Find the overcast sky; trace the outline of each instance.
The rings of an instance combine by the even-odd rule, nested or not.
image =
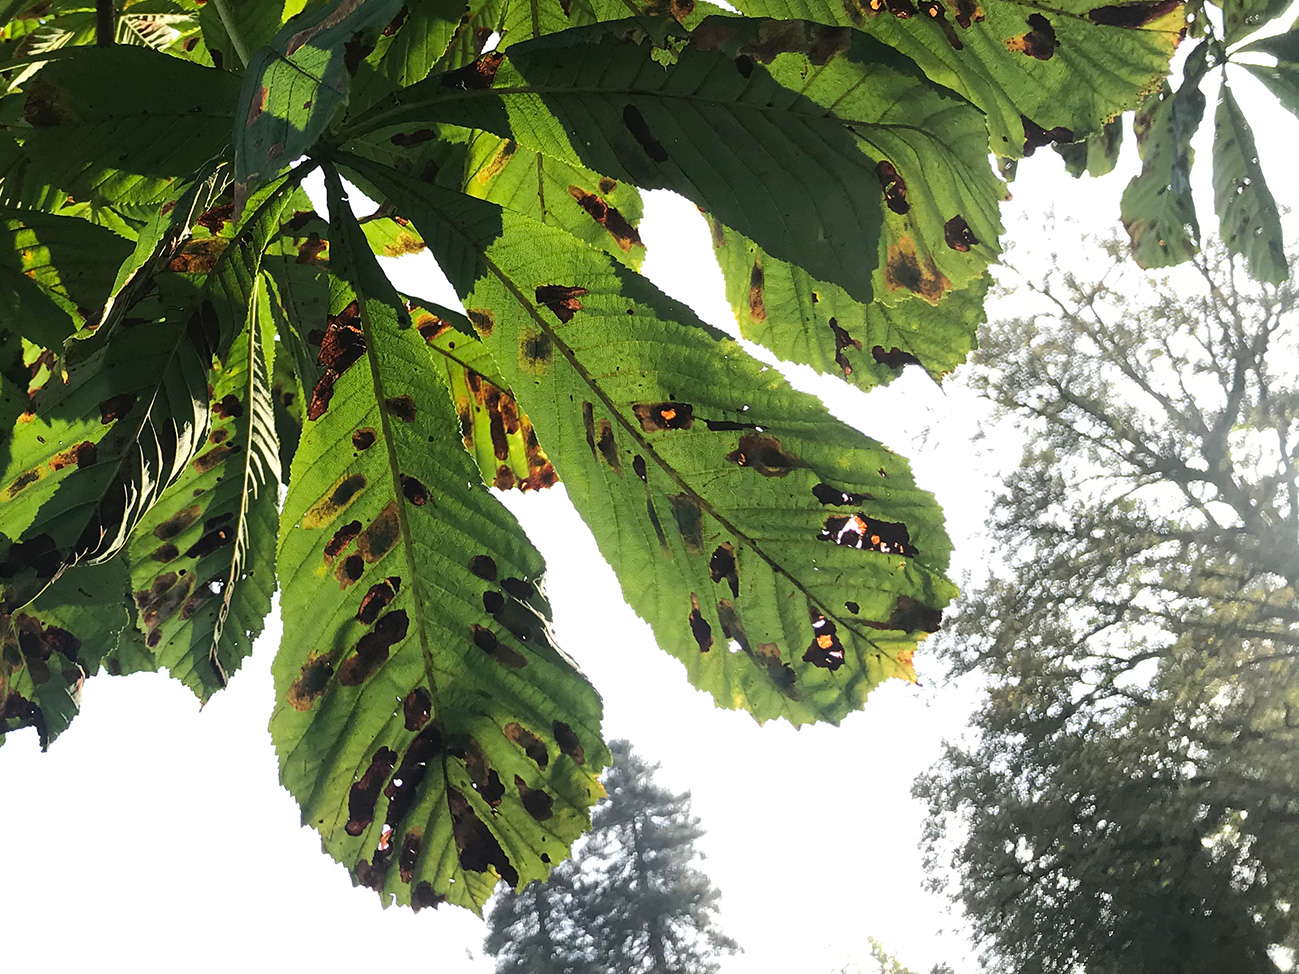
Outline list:
[[[493,965],[481,955],[482,923],[463,910],[381,911],[372,892],[352,889],[345,870],[320,853],[317,835],[299,827],[297,806],[279,785],[266,723],[274,699],[268,668],[281,632],[276,617],[231,685],[201,712],[188,690],[162,676],[99,677],[86,685],[81,716],[44,756],[30,731],[15,735],[0,751],[0,912],[7,935],[2,964],[6,970],[62,970],[76,963],[111,969],[221,971],[288,965],[303,971],[405,968],[485,974]],[[943,738],[960,735],[971,694],[935,685],[919,652],[920,689],[890,682],[840,727],[759,726],[742,713],[721,712],[686,683],[681,666],[655,648],[648,628],[624,606],[616,582],[559,490],[507,499],[547,559],[557,635],[604,696],[608,737],[625,737],[662,767],[661,780],[674,790],[690,790],[705,828],[706,870],[723,892],[721,924],[747,951],[723,964],[725,974],[815,974],[867,955],[866,938],[874,935],[920,973],[942,959],[962,972],[974,969],[961,936],[939,934],[957,925],[943,902],[922,892],[918,841],[922,811],[909,798],[911,779],[935,758]],[[978,536],[997,459],[977,456],[969,445],[978,404],[956,391],[945,393],[913,369],[891,388],[867,395],[788,369],[796,384],[825,395],[835,413],[912,459],[920,484],[937,493],[957,545],[956,573],[982,564]],[[1052,246],[1064,256],[1078,249],[1081,232],[1116,226],[1119,196],[1136,163],[1129,149],[1121,174],[1082,183],[1067,178],[1053,153],[1042,150],[1024,163],[1002,216],[1013,238],[1034,241],[1048,210],[1077,222],[1057,221]],[[702,220],[690,203],[652,193],[642,233],[650,251],[646,273],[713,324],[734,330]],[[1299,141],[1292,119],[1259,130],[1260,156],[1277,195],[1293,207],[1296,189],[1288,164]],[[398,285],[432,298],[427,269],[405,278]],[[1212,96],[1199,151],[1207,164],[1214,102]],[[1201,220],[1213,225],[1211,196],[1201,191]],[[1258,89],[1242,81],[1237,88],[1249,111]]]

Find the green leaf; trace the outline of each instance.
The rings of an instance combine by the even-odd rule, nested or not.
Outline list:
[[[1134,259],[1142,267],[1151,268],[1174,265],[1192,257],[1198,250],[1200,232],[1191,191],[1190,170],[1194,154],[1190,142],[1203,117],[1206,100],[1199,86],[1205,72],[1207,45],[1198,46],[1184,68],[1182,84],[1175,93],[1166,83],[1158,97],[1152,96],[1136,117],[1137,142],[1143,162],[1142,172],[1128,183],[1121,200],[1121,217],[1131,239]]]
[[[66,338],[102,307],[111,287],[116,269],[130,249],[129,243],[113,233],[79,218],[0,208],[0,318],[15,323],[20,334],[42,347],[58,349]]]
[[[1239,48],[1233,53],[1261,53],[1273,56],[1280,62],[1291,64],[1299,63],[1299,26],[1292,24],[1291,28],[1286,32],[1254,41]],[[1249,67],[1249,65],[1241,64],[1240,66]]]
[[[610,758],[599,733],[600,699],[571,662],[550,642],[548,605],[539,588],[544,565],[510,514],[481,485],[455,431],[455,420],[425,342],[377,266],[334,177],[329,180],[333,271],[349,281],[335,279],[330,324],[320,354],[329,369],[313,393],[282,516],[279,559],[285,638],[274,665],[277,705],[271,723],[284,783],[303,806],[303,821],[320,831],[325,849],[350,869],[355,881],[416,909],[447,900],[479,911],[500,877],[513,887],[544,877],[589,823],[589,807],[603,794],[596,775]]]
[[[1174,2],[1107,3],[1103,0],[1071,0],[1050,4],[1012,0],[952,0],[948,3],[905,0],[740,0],[736,5],[744,14],[804,19],[853,27],[873,35],[915,61],[930,79],[963,95],[986,113],[992,149],[997,155],[1016,159],[1051,141],[1071,142],[1094,134],[1117,113],[1131,109],[1164,78],[1184,24],[1182,6]]]
[[[1299,117],[1299,64],[1288,62],[1280,62],[1273,67],[1250,64],[1237,65],[1246,69],[1263,83],[1277,98],[1283,107],[1295,115]]]
[[[1289,274],[1278,210],[1259,163],[1253,132],[1225,81],[1221,87],[1215,118],[1215,135],[1213,153],[1215,211],[1220,219],[1220,237],[1231,253],[1244,255],[1253,278],[1275,285],[1285,281]]]
[[[377,31],[393,19],[402,6],[402,0],[336,0],[293,19],[277,33],[271,43],[256,52],[249,63],[235,112],[234,146],[237,183],[245,186],[269,178],[297,159],[316,142],[347,97],[349,79],[355,68],[345,50],[359,32]]]
[[[261,632],[275,586],[275,542],[278,520],[279,452],[265,351],[273,338],[269,300],[264,289],[259,287],[250,304],[247,324],[233,344],[230,355],[211,378],[211,426],[205,443],[183,473],[136,527],[128,547],[133,597],[145,646],[165,668],[204,701],[222,687],[252,649],[253,639]]]
[[[764,345],[784,360],[809,365],[818,371],[836,375],[865,390],[891,382],[908,363],[922,366],[936,381],[962,363],[976,343],[976,331],[985,319],[984,302],[989,282],[985,276],[962,289],[945,294],[935,307],[924,301],[911,300],[892,305],[879,301],[860,303],[833,284],[817,281],[797,266],[772,258],[738,233],[710,220],[714,247],[726,286],[726,293],[744,338]],[[953,224],[952,239],[969,247],[972,233]]]
[[[983,274],[987,256],[953,250],[943,240],[943,226],[960,213],[981,241],[997,239],[1000,186],[988,165],[986,132],[981,115],[963,100],[927,81],[910,61],[866,36],[813,24],[712,18],[696,29],[675,64],[664,70],[655,60],[656,50],[625,22],[580,29],[514,46],[505,57],[488,54],[462,75],[431,79],[396,95],[394,108],[378,111],[363,123],[367,129],[417,128],[437,119],[484,129],[567,162],[640,185],[677,190],[781,259],[790,260],[862,300],[904,288],[932,299]],[[738,146],[750,146],[750,159],[736,160]]]
[[[1054,148],[1065,162],[1066,170],[1076,178],[1086,173],[1094,178],[1105,175],[1114,170],[1123,140],[1124,123],[1121,116],[1108,121],[1100,131],[1079,142],[1058,144]]]
[[[122,548],[137,523],[198,454],[209,427],[208,376],[214,355],[223,357],[247,319],[260,256],[277,223],[293,182],[287,179],[269,189],[258,206],[238,228],[228,223],[232,205],[213,209],[199,219],[200,227],[217,227],[206,236],[198,233],[170,259],[170,273],[158,273],[144,298],[67,351],[67,381],[51,381],[35,400],[31,420],[19,423],[11,440],[8,462],[0,478],[0,500],[5,506],[4,535],[0,535],[0,577],[4,610],[11,613],[32,600],[66,565],[104,562]]]
[[[4,195],[9,200],[40,186],[58,188],[79,198],[114,202],[159,202],[166,199],[173,180],[189,175],[222,150],[228,140],[232,106],[239,83],[229,75],[145,48],[118,46],[77,50],[74,56],[49,63],[27,87],[24,113],[32,128],[24,131],[25,170],[5,172]]]
[[[1224,34],[1223,39],[1227,45],[1236,43],[1259,29],[1290,8],[1290,0],[1217,0],[1223,11]]]
[[[82,682],[97,671],[106,651],[115,650],[120,634],[132,623],[126,602],[127,578],[121,560],[97,566],[72,569],[64,574],[42,594],[39,601],[0,623],[0,744],[9,731],[28,726],[36,728],[43,750],[66,728],[79,710]]]
[[[463,0],[408,0],[376,39],[374,50],[366,56],[364,64],[358,69],[349,101],[352,114],[399,88],[413,84],[427,77],[446,53],[470,8]]]
[[[434,251],[566,484],[567,490],[620,579],[628,601],[654,628],[660,646],[685,662],[690,678],[726,708],[746,708],[760,720],[783,716],[797,724],[817,719],[836,721],[860,707],[870,689],[891,676],[915,679],[909,662],[919,632],[934,630],[955,588],[943,577],[950,549],[934,499],[916,488],[904,460],[829,416],[818,401],[790,389],[782,378],[633,273],[561,232],[497,207],[412,180],[354,158],[347,165],[402,206]]]
[[[286,20],[299,13],[306,5],[305,0],[224,0],[236,30],[249,51],[256,51],[272,42]],[[202,29],[203,40],[211,58],[218,68],[237,71],[244,68],[215,3],[210,0],[199,9],[198,21]]]

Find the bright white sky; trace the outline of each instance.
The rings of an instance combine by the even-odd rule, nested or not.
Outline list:
[[[45,756],[30,731],[17,735],[0,750],[0,912],[7,934],[3,964],[9,970],[61,971],[88,964],[102,970],[240,970],[356,971],[389,967],[485,974],[493,967],[481,952],[482,923],[463,910],[381,911],[373,893],[352,888],[344,869],[320,853],[316,834],[299,827],[297,806],[279,785],[266,723],[274,698],[268,667],[281,633],[277,616],[232,684],[201,712],[186,689],[162,676],[99,677],[86,685],[81,716]],[[623,736],[662,767],[660,780],[674,790],[689,790],[708,834],[701,842],[710,876],[723,893],[720,923],[747,951],[724,963],[724,974],[819,974],[868,957],[866,937],[875,936],[920,974],[942,959],[964,974],[975,966],[944,902],[923,892],[918,842],[923,812],[909,797],[911,781],[963,727],[971,693],[934,687],[922,652],[916,656],[924,687],[887,684],[840,727],[758,726],[744,714],[718,711],[684,680],[681,666],[655,648],[648,628],[624,606],[616,582],[560,490],[508,499],[549,562],[548,584],[559,639],[605,696],[607,736]],[[824,395],[836,413],[911,458],[919,480],[943,502],[957,549],[956,575],[981,566],[980,529],[996,466],[1015,459],[980,457],[969,443],[981,405],[956,391],[945,394],[920,374],[907,374],[892,388],[867,396],[793,369],[795,383]],[[1097,181],[1073,182],[1048,149],[1023,163],[1002,216],[1012,236],[1068,257],[1078,251],[1080,232],[1117,225],[1119,194],[1137,164],[1128,146],[1123,172]],[[691,204],[656,192],[641,230],[650,252],[647,274],[713,324],[734,330],[703,222]],[[1277,114],[1277,125],[1256,131],[1263,165],[1282,204],[1299,204],[1291,163],[1299,138],[1293,119]],[[1262,94],[1250,79],[1232,80],[1252,119]],[[404,264],[398,286],[435,298],[424,271],[409,279]],[[1211,95],[1199,155],[1208,163],[1214,99]],[[1043,214],[1057,213],[1055,238],[1040,238]],[[1213,225],[1211,194],[1200,192],[1201,221]]]

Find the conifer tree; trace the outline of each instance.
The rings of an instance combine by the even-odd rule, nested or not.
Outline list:
[[[575,860],[566,860],[554,869],[545,883],[531,883],[519,893],[507,892],[494,900],[487,919],[489,931],[485,944],[486,951],[495,957],[498,974],[596,974],[597,968],[590,962],[589,937],[578,918],[574,882],[577,869]]]

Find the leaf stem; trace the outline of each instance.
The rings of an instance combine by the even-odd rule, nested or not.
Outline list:
[[[242,66],[246,68],[250,60],[250,52],[235,23],[230,9],[226,0],[212,0],[224,28],[233,46]]]

